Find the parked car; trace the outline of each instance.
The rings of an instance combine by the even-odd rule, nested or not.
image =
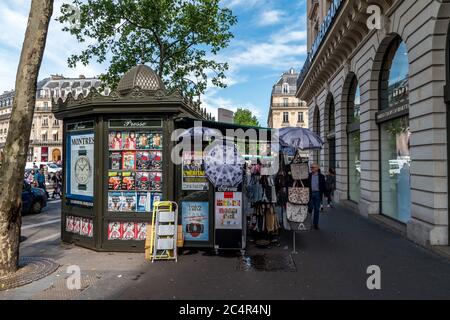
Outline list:
[[[39,188],[32,187],[28,182],[24,181],[24,184],[22,194],[22,214],[39,214],[47,205],[47,196],[44,190]]]
[[[50,173],[54,173],[62,171],[62,167],[59,167],[57,164],[53,163],[48,163],[47,166],[47,172]]]

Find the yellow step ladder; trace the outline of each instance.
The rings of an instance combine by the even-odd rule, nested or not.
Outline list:
[[[156,260],[173,260],[177,261],[177,245],[178,223],[178,205],[176,202],[168,201],[161,201],[159,202],[155,202],[153,210],[152,223],[150,227],[150,242],[146,247],[146,257],[153,262]]]

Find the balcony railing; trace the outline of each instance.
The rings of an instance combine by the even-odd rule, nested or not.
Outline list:
[[[274,103],[273,102],[272,107],[279,108],[296,108],[307,107],[301,103],[286,103],[288,104],[282,103]]]
[[[346,1],[342,0],[333,0],[330,8],[327,15],[324,19],[321,25],[320,30],[312,45],[311,49],[308,53],[305,62],[297,80],[297,88],[300,88],[316,56],[328,34],[329,31],[333,25],[336,17],[339,13]]]

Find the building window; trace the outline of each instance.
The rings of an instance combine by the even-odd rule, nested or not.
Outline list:
[[[289,105],[289,101],[286,97],[283,101],[283,105],[284,107],[288,107]]]
[[[298,115],[298,122],[300,123],[304,123],[304,114],[303,112],[299,112]]]
[[[48,127],[48,117],[43,117],[42,122],[42,126],[47,127]]]
[[[289,84],[285,83],[283,85],[283,90],[282,88],[283,94],[289,94]]]
[[[53,137],[53,141],[57,142],[58,140],[59,142],[59,136],[58,132],[54,132]]]
[[[59,120],[58,119],[54,119],[53,126],[55,127],[59,127]]]
[[[288,112],[284,112],[283,115],[283,123],[289,123],[289,114]]]
[[[44,109],[47,110],[49,109],[49,105],[48,102],[44,102]]]
[[[381,186],[381,213],[401,222],[406,223],[411,219],[411,196],[410,173],[411,160],[410,153],[410,139],[409,116],[402,113],[398,113],[398,117],[389,120],[380,124]],[[409,65],[407,48],[399,37],[394,40],[390,46],[383,62],[380,83],[380,110],[388,109],[399,110],[403,107],[409,108],[409,91],[408,87],[409,75]]]
[[[321,131],[320,112],[318,107],[316,107],[314,113],[314,118],[313,129],[316,134],[320,137],[321,137]],[[315,160],[319,165],[321,161],[321,155],[320,150],[316,150],[315,152],[314,150],[314,156]]]
[[[348,141],[348,196],[351,201],[359,203],[361,198],[361,172],[360,149],[361,142],[360,141],[360,121],[359,117],[360,111],[360,90],[357,78],[354,75],[350,88],[348,111],[348,129],[347,133]]]
[[[43,142],[47,142],[48,140],[48,135],[46,132],[42,134],[42,140]]]

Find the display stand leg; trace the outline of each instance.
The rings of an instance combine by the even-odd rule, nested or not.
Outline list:
[[[296,251],[296,233],[297,232],[293,231],[293,249],[292,254],[296,254],[295,255],[299,253]]]

